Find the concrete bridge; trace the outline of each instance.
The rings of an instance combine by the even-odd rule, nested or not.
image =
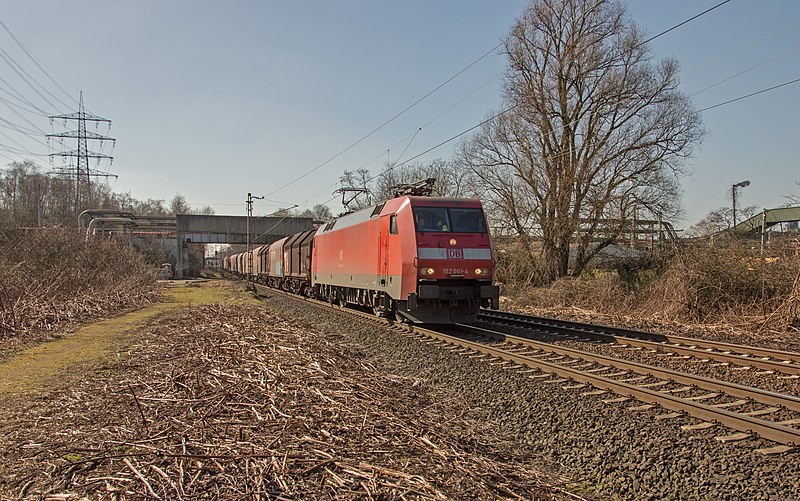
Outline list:
[[[175,216],[138,216],[128,212],[100,209],[85,210],[79,218],[79,226],[86,231],[87,239],[92,235],[113,233],[127,238],[155,236],[160,239],[165,250],[164,243],[170,242],[174,237],[174,252],[176,259],[176,278],[184,278],[188,261],[188,247],[192,244],[247,244],[249,233],[251,245],[256,246],[274,242],[286,236],[314,228],[313,218],[261,216],[248,218],[243,216],[198,215],[182,214]]]
[[[176,278],[183,278],[185,266],[188,261],[188,245],[193,244],[246,244],[249,233],[251,245],[256,246],[274,242],[286,236],[314,228],[313,218],[275,217],[268,216],[258,217],[251,217],[248,225],[248,218],[243,216],[190,215],[178,214],[176,218],[176,233],[177,255]]]

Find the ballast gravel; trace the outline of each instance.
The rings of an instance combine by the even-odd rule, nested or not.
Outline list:
[[[724,364],[712,359],[702,359],[688,356],[670,355],[670,345],[658,345],[652,350],[644,348],[638,349],[630,347],[624,348],[617,344],[569,340],[565,337],[553,334],[533,333],[529,330],[489,323],[480,324],[485,327],[521,337],[565,347],[586,351],[607,356],[688,373],[790,395],[800,395],[800,379],[787,378],[785,374],[775,371],[768,371],[743,364],[728,363]]]
[[[683,431],[680,426],[699,422],[691,417],[657,419],[668,411],[656,407],[642,412],[628,409],[642,404],[635,401],[607,404],[602,399],[614,398],[613,394],[590,396],[582,394],[593,388],[563,389],[572,382],[553,383],[545,379],[530,379],[528,375],[426,343],[348,314],[277,294],[268,294],[263,303],[270,311],[313,325],[316,329],[342,336],[345,342],[362,352],[369,363],[389,373],[418,379],[421,383],[443,388],[464,399],[488,420],[513,435],[520,444],[533,451],[532,462],[549,461],[539,466],[572,480],[562,487],[578,495],[593,499],[722,499],[783,500],[800,498],[800,454],[763,455],[755,450],[776,445],[766,440],[753,438],[737,442],[721,443],[715,437],[735,432],[719,426],[699,431]]]

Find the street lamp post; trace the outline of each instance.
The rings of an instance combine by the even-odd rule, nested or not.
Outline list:
[[[737,224],[736,209],[736,192],[737,188],[741,187],[742,188],[746,187],[750,185],[750,180],[746,180],[741,182],[733,184],[731,191],[732,201],[733,223],[733,227],[735,228]]]

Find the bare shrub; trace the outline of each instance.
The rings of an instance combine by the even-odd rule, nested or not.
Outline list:
[[[608,314],[618,314],[628,311],[634,297],[625,283],[615,271],[585,271],[580,277],[564,277],[546,286],[538,287],[532,287],[517,283],[504,289],[504,294],[511,297],[510,302],[519,302],[518,306],[524,308],[529,307],[536,310],[586,310]]]
[[[521,286],[543,283],[544,271],[537,263],[536,259],[527,248],[517,240],[507,239],[501,242],[496,241],[494,246],[496,263],[495,271],[497,280],[509,287]]]
[[[38,331],[50,330],[56,323],[101,315],[122,308],[153,300],[155,292],[155,270],[134,251],[116,240],[95,240],[87,242],[75,231],[54,229],[30,231],[6,229],[0,232],[0,340],[25,337]]]
[[[765,257],[745,242],[734,241],[713,244],[695,244],[679,250],[663,274],[646,292],[647,299],[643,305],[643,309],[657,314],[667,320],[700,323],[728,323],[734,325],[782,330],[798,327],[798,275],[800,271],[800,257],[792,254]]]
[[[727,241],[709,245],[705,243],[688,244],[675,249],[669,256],[643,261],[622,260],[604,263],[604,269],[587,270],[579,277],[562,278],[547,287],[532,287],[530,281],[512,280],[503,288],[507,306],[522,310],[569,312],[587,316],[600,314],[627,319],[635,323],[641,321],[664,323],[726,325],[759,332],[769,331],[782,333],[800,330],[800,255],[792,248],[775,251],[768,255],[763,255],[747,241]],[[513,255],[508,251],[507,264],[500,253],[498,259],[498,274],[514,269]]]

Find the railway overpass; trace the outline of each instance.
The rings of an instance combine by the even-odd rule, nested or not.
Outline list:
[[[121,235],[125,238],[145,237],[157,237],[168,242],[174,239],[176,278],[183,278],[188,264],[188,247],[192,244],[246,244],[250,234],[250,243],[255,246],[274,242],[286,236],[314,228],[313,218],[261,216],[249,218],[249,228],[247,216],[202,215],[180,214],[176,216],[140,216],[127,212],[113,210],[95,209],[83,212],[79,218],[80,227],[86,231],[87,239],[92,235],[113,233]]]
[[[314,218],[286,217],[276,217],[266,216],[249,218],[249,232],[248,228],[248,218],[243,216],[190,215],[178,214],[176,218],[176,235],[177,255],[176,278],[183,278],[185,265],[188,261],[188,244],[246,244],[248,233],[250,237],[250,243],[255,246],[274,242],[288,235],[310,230],[314,227]]]

